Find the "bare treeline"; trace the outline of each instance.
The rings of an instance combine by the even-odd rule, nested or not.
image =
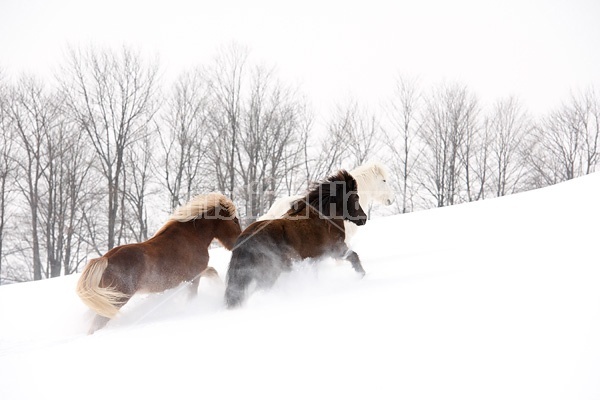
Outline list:
[[[392,170],[399,200],[395,209],[401,213],[432,207],[439,207],[506,195],[522,191],[539,188],[594,172],[598,164],[600,129],[600,98],[593,88],[567,98],[558,108],[539,118],[534,118],[515,97],[507,97],[485,108],[467,87],[457,84],[445,84],[423,91],[414,80],[399,78],[393,96],[385,112],[383,134],[388,163]]]
[[[74,49],[68,53],[54,82],[44,82],[27,75],[11,81],[0,72],[0,283],[39,279],[75,273],[92,257],[120,244],[147,239],[173,209],[189,200],[194,194],[218,190],[234,199],[245,226],[264,213],[278,196],[299,193],[310,183],[341,167],[352,168],[374,158],[388,165],[398,201],[384,212],[402,213],[501,196],[552,184],[595,171],[598,160],[598,139],[600,135],[600,102],[592,89],[567,99],[562,106],[538,119],[528,114],[516,98],[506,98],[486,108],[468,88],[457,84],[423,88],[415,81],[398,78],[392,95],[378,114],[353,98],[335,108],[330,116],[317,118],[300,90],[279,80],[274,69],[250,63],[248,50],[235,45],[222,49],[212,62],[183,73],[168,87],[161,83],[159,64],[126,47],[118,51],[94,48]]]

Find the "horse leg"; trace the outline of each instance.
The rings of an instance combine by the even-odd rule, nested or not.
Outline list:
[[[192,279],[192,280],[189,285],[189,300],[193,299],[197,296],[200,278],[199,274],[196,278]]]
[[[214,283],[221,285],[224,283],[220,278],[218,272],[214,268],[209,266],[205,269],[195,278],[190,282],[189,291],[189,299],[191,300],[196,297],[198,293],[199,283],[201,278],[206,278],[210,279]]]
[[[215,281],[219,283],[223,283],[217,271],[212,267],[208,266],[205,270],[201,272],[200,277],[205,277]]]
[[[97,313],[88,331],[88,335],[92,334],[98,330],[104,328],[106,325],[112,318],[111,318],[98,314]],[[133,296],[129,296],[125,297],[121,297],[120,302],[115,306],[119,309],[123,307],[129,300]]]
[[[92,334],[96,331],[104,327],[110,320],[110,318],[97,314],[96,315],[88,331],[88,335]]]
[[[360,259],[357,253],[353,251],[348,249],[343,258],[349,261],[350,261],[353,268],[357,273],[361,274],[361,278],[362,276],[363,278],[366,273],[362,266]]]
[[[240,274],[237,274],[233,280],[229,275],[227,283],[225,294],[225,299],[227,308],[232,309],[240,306],[244,300],[246,296],[246,291],[252,280],[250,274],[244,273]]]

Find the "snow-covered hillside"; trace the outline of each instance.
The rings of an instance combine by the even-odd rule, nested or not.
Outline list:
[[[201,398],[334,399],[600,399],[600,206],[600,174],[594,174],[545,189],[481,202],[372,220],[360,229],[353,243],[368,274],[361,281],[348,264],[326,260],[316,265],[305,261],[267,292],[254,293],[243,308],[228,312],[222,304],[223,286],[201,282],[198,298],[189,301],[186,290],[136,297],[106,328],[90,336],[85,334],[93,316],[78,299],[73,290],[78,276],[0,287],[0,399],[158,399]],[[229,253],[221,249],[213,250],[211,262],[224,278]]]

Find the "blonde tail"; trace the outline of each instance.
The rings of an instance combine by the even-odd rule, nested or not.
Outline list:
[[[103,274],[108,265],[108,259],[104,257],[90,260],[84,269],[76,287],[77,294],[86,305],[100,315],[108,318],[112,318],[116,315],[128,296],[116,290],[112,287],[101,288],[100,285]]]

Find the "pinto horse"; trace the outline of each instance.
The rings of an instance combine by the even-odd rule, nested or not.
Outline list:
[[[83,271],[76,288],[77,293],[83,302],[97,314],[89,332],[91,333],[103,327],[136,292],[160,292],[177,286],[185,281],[191,282],[191,292],[196,294],[201,276],[219,278],[216,270],[208,266],[209,256],[208,247],[215,238],[228,249],[232,249],[241,231],[234,204],[226,197],[218,193],[197,196],[188,203],[178,208],[161,229],[151,238],[144,242],[119,246],[109,251],[102,257],[90,260]]]
[[[395,198],[394,192],[389,184],[389,176],[387,168],[382,164],[378,162],[371,162],[359,166],[349,172],[356,179],[360,205],[363,210],[368,210],[369,206],[374,202],[386,205],[390,205],[394,202]],[[260,217],[258,220],[274,219],[281,218],[290,208],[293,202],[301,198],[301,195],[295,195],[276,200],[266,214]],[[357,225],[345,221],[346,241],[347,243],[357,231]]]
[[[344,221],[346,220],[358,225],[365,225],[367,217],[360,205],[356,181],[346,170],[342,170],[310,188],[306,196],[294,202],[291,209],[280,219],[257,221],[246,228],[239,237],[233,250],[227,274],[227,284],[224,301],[229,309],[238,306],[244,301],[248,287],[254,281],[258,287],[271,287],[282,272],[291,270],[291,263],[296,260],[329,256],[350,261],[355,271],[362,275],[366,274],[358,256],[354,251],[349,250],[345,242],[345,234]]]

